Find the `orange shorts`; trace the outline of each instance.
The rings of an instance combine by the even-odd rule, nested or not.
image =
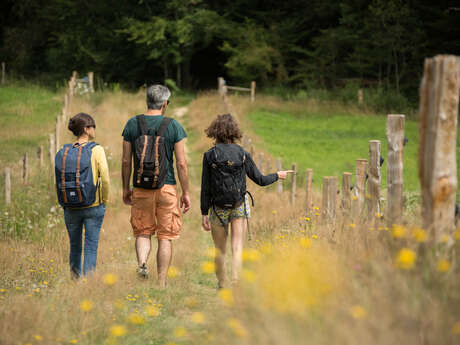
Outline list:
[[[131,220],[134,236],[137,237],[143,235],[151,236],[156,233],[157,238],[162,239],[178,239],[182,223],[178,205],[176,185],[164,185],[161,189],[153,190],[138,188],[134,188],[132,197]]]

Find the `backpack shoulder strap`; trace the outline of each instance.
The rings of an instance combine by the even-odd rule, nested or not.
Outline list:
[[[137,121],[139,130],[141,136],[144,135],[146,135],[148,131],[147,125],[145,119],[145,115],[141,114],[136,116]]]
[[[92,149],[96,146],[100,145],[99,144],[95,142],[90,142],[86,145],[85,145],[87,148],[91,150]]]
[[[162,121],[159,128],[156,133],[157,136],[159,136],[163,137],[165,133],[167,128],[172,121],[172,118],[164,117],[162,120]]]

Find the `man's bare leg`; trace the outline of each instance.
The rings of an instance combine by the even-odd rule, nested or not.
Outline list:
[[[166,280],[167,274],[172,258],[172,241],[167,239],[158,239],[157,261],[158,283],[161,289],[166,287]]]
[[[246,223],[246,218],[236,218],[231,221],[231,237],[232,259],[232,281],[237,282],[239,278],[239,274],[241,270],[242,264],[242,257],[243,245],[244,231]]]
[[[216,249],[215,262],[216,270],[216,274],[218,281],[218,287],[221,288],[225,287],[226,280],[226,276],[225,257],[226,253],[227,233],[228,225],[225,227],[219,226],[212,224],[211,227],[211,231],[214,244]]]
[[[147,263],[151,248],[151,241],[150,236],[146,235],[141,235],[137,237],[136,236],[135,246],[138,263],[139,267]]]

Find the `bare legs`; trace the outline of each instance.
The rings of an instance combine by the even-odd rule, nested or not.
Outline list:
[[[231,231],[232,265],[232,281],[238,281],[241,269],[244,231],[246,222],[245,218],[232,219],[230,226],[231,226]],[[217,251],[215,259],[216,271],[219,287],[225,286],[226,277],[225,260],[226,251],[227,233],[224,227],[212,224],[211,228],[213,240]]]
[[[158,239],[157,262],[158,283],[161,288],[164,288],[166,285],[166,278],[168,269],[171,262],[172,256],[172,241],[164,239]],[[138,263],[139,266],[141,266],[147,262],[151,249],[151,241],[150,236],[138,236],[135,242],[135,246]]]
[[[165,239],[158,239],[157,262],[158,281],[160,288],[166,288],[166,278],[169,266],[171,262],[172,256],[172,241]]]

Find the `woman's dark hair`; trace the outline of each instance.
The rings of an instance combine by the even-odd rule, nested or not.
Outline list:
[[[76,137],[80,136],[84,133],[84,129],[87,127],[96,127],[94,119],[89,115],[85,113],[78,113],[69,120],[68,128]]]
[[[231,143],[235,143],[236,140],[240,140],[242,137],[242,133],[239,128],[238,124],[232,115],[228,114],[224,114],[222,115],[218,115],[217,117],[210,125],[205,131],[207,136],[216,140],[216,143],[224,143],[228,144]]]

